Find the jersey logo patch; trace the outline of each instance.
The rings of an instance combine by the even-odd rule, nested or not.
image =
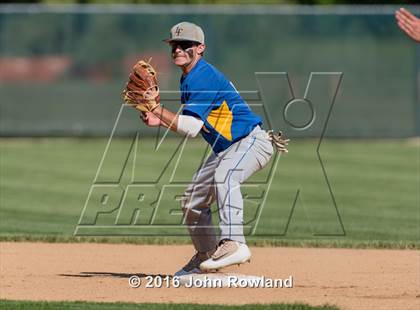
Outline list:
[[[207,118],[207,122],[220,134],[227,140],[232,141],[232,136],[231,129],[233,117],[232,113],[229,109],[227,102],[223,101],[222,105],[218,108],[211,111]]]

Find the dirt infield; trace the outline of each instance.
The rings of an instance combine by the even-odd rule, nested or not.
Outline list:
[[[291,248],[252,248],[253,257],[252,262],[228,271],[277,278],[293,277],[293,288],[145,288],[145,277],[140,288],[135,289],[128,286],[128,278],[134,274],[144,277],[148,275],[170,275],[193,254],[192,246],[161,246],[145,245],[27,243],[21,242],[11,243],[0,243],[0,298],[19,300],[42,300],[59,301],[64,300],[145,302],[202,303],[229,304],[301,302],[313,305],[333,304],[345,309],[420,309],[420,251],[410,250],[374,250]]]

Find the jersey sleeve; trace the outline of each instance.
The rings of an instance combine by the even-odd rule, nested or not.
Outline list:
[[[205,70],[190,83],[188,93],[185,104],[183,108],[182,114],[197,117],[205,122],[209,114],[213,109],[217,107],[217,99],[219,95],[220,83],[218,77],[214,74],[208,74],[207,70]]]

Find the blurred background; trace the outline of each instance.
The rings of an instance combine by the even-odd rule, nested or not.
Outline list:
[[[157,68],[161,91],[178,91],[180,72],[171,62],[169,47],[161,41],[168,37],[170,27],[184,19],[198,24],[205,30],[207,47],[205,58],[223,72],[241,92],[258,91],[264,95],[265,119],[271,128],[285,130],[287,135],[297,139],[296,146],[284,163],[277,194],[271,201],[272,214],[278,211],[276,202],[287,196],[283,210],[281,231],[275,231],[276,223],[267,224],[268,232],[281,235],[290,222],[290,208],[297,188],[311,188],[304,203],[309,209],[333,204],[329,194],[320,195],[317,185],[327,189],[322,169],[315,170],[313,179],[304,177],[314,165],[319,168],[315,150],[325,123],[319,123],[306,130],[292,130],[286,126],[279,104],[291,99],[287,85],[281,77],[272,77],[262,85],[255,72],[287,72],[295,97],[303,98],[311,72],[335,72],[343,75],[339,86],[334,75],[312,87],[312,95],[319,104],[320,111],[328,112],[337,87],[338,93],[324,135],[329,139],[323,142],[323,156],[338,206],[349,238],[367,240],[418,240],[418,168],[420,125],[420,47],[408,38],[396,25],[394,12],[402,5],[419,17],[420,8],[415,1],[377,1],[364,2],[323,0],[315,1],[226,1],[219,0],[181,1],[37,1],[23,4],[2,0],[0,7],[0,117],[1,181],[0,233],[4,235],[35,234],[71,234],[80,214],[100,160],[119,113],[122,101],[120,95],[132,66],[139,58],[152,59],[152,64]],[[133,136],[140,130],[142,136],[155,137],[156,129],[147,128],[140,123],[136,114],[128,111],[120,117],[115,133],[122,150],[126,150]],[[300,216],[296,212],[296,237],[307,238],[312,236],[307,209]],[[162,102],[174,111],[180,107],[173,96]],[[323,227],[338,223],[335,212]],[[193,174],[185,171],[186,180]]]
[[[327,134],[338,137],[412,137],[420,134],[420,120],[417,106],[420,69],[418,46],[409,40],[396,25],[394,15],[397,6],[288,6],[256,5],[83,5],[51,5],[47,4],[19,5],[5,5],[0,7],[0,87],[1,116],[0,135],[5,136],[108,136],[113,126],[121,101],[120,93],[125,84],[129,70],[138,58],[151,58],[159,73],[161,90],[178,90],[180,71],[170,61],[169,47],[161,41],[168,36],[170,27],[181,20],[189,20],[202,26],[206,34],[206,59],[224,72],[239,90],[259,90],[254,72],[288,72],[297,97],[302,97],[311,72],[342,72],[344,78]],[[126,135],[137,129],[137,123],[127,123],[119,129],[118,134]],[[271,111],[275,127],[282,127],[280,111]],[[418,7],[412,6],[413,13],[420,13]],[[309,129],[304,135],[314,135]],[[267,105],[275,105],[268,98]]]

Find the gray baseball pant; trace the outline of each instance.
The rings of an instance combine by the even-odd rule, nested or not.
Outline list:
[[[257,125],[250,134],[218,154],[212,153],[200,167],[194,175],[191,183],[185,191],[182,201],[182,207],[184,214],[184,220],[187,225],[195,249],[199,252],[206,252],[216,248],[218,241],[212,221],[210,206],[216,199],[218,207],[220,223],[220,240],[227,238],[238,242],[245,243],[243,232],[243,199],[240,189],[240,185],[256,172],[262,169],[269,161],[273,153],[273,148],[267,133]]]

